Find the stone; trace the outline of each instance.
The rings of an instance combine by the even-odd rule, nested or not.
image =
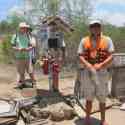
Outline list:
[[[39,118],[41,118],[40,109],[36,108],[32,108],[30,112],[32,116]]]
[[[74,107],[74,111],[78,117],[79,116],[81,118],[85,117],[85,113],[81,107],[79,105],[75,104]]]
[[[61,103],[53,104],[53,105],[48,108],[50,108],[51,116],[51,120],[55,121],[70,120],[74,118],[74,113],[73,108],[72,108],[63,102],[59,102]]]
[[[31,111],[31,115],[36,118],[44,119],[48,119],[50,115],[50,113],[49,109],[45,108],[42,109],[38,108],[32,108]]]
[[[73,119],[75,115],[73,114],[75,114],[73,108],[66,104],[67,103],[61,102],[59,103],[53,104],[46,106],[48,107],[43,108],[33,105],[35,106],[31,108],[30,113],[31,117],[33,118],[32,120],[34,121],[38,119],[49,119],[53,121],[58,121],[69,120]]]
[[[62,110],[58,111],[54,111],[54,109],[51,113],[50,119],[53,121],[63,121],[64,119],[64,112]]]
[[[67,120],[72,120],[75,116],[75,114],[73,110],[69,110],[65,109],[63,110],[64,114],[64,119]]]
[[[40,112],[42,120],[43,119],[48,119],[50,115],[50,114],[49,110],[41,110]]]

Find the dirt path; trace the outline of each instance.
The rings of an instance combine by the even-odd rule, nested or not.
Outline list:
[[[15,67],[11,65],[7,65],[1,64],[0,67],[0,97],[7,97],[18,98],[20,97],[20,93],[16,90],[14,88],[16,84],[17,74],[16,76],[16,71]],[[109,124],[110,125],[124,125],[125,121],[125,111],[120,111],[118,106],[117,108],[111,109],[106,112],[106,118]],[[65,79],[61,79],[60,82],[60,89],[63,93],[67,94],[68,93],[73,93],[73,83],[74,79],[71,74],[70,76],[70,77],[66,77]],[[37,78],[37,85],[38,89],[41,89],[48,90],[48,83],[47,76],[41,76],[43,75],[39,72],[36,72]],[[78,118],[73,119],[75,120],[70,121],[66,121],[55,123],[50,122],[50,123],[46,125],[85,125],[83,119],[79,120]],[[93,123],[92,125],[99,125],[99,121],[96,119],[99,119],[99,114],[94,114],[92,119]]]

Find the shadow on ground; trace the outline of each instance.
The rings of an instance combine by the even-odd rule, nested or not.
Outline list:
[[[84,117],[83,119],[77,119],[74,121],[75,125],[86,125]],[[95,118],[91,117],[91,125],[100,125],[100,120],[99,120]]]
[[[42,107],[46,107],[47,105],[56,104],[62,102],[64,102],[64,98],[61,96],[62,95],[56,92],[52,92],[48,90],[41,89],[37,89],[37,92],[38,98],[43,105]]]

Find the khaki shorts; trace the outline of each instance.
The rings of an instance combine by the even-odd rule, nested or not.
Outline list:
[[[102,69],[102,70],[96,72],[96,74],[91,73],[91,72],[86,69],[85,68],[82,72],[81,70],[80,80],[81,78],[81,90],[80,90],[83,97],[86,99],[91,101],[96,97],[99,101],[100,102],[104,103],[106,98],[108,94],[108,86],[109,74],[107,70],[106,69]]]
[[[33,73],[33,67],[29,60],[28,59],[22,60],[24,59],[20,60],[22,59],[18,60],[16,60],[16,64],[18,73],[21,75],[25,74],[25,72],[29,73]]]

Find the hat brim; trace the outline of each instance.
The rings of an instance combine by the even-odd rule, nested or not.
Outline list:
[[[26,22],[22,22],[19,24],[19,28],[29,28],[30,27]]]
[[[91,23],[93,24],[89,24],[89,26],[98,25],[102,26],[101,25],[100,23]]]
[[[101,22],[98,20],[94,20],[90,22],[89,24],[90,25],[88,26],[97,24],[101,25]]]
[[[18,27],[20,28],[30,28],[29,25],[22,25],[20,26]]]

